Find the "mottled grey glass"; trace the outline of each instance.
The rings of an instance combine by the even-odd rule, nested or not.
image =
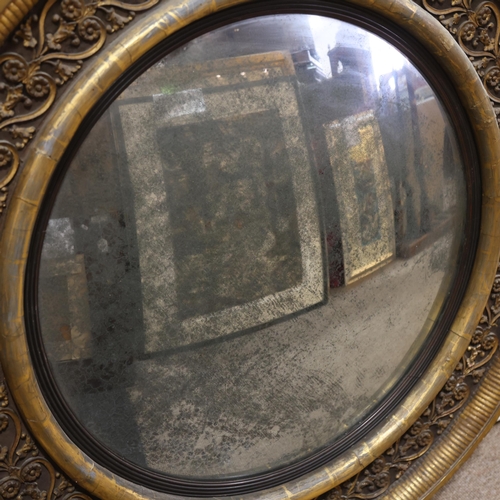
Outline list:
[[[449,294],[463,242],[466,196],[463,164],[452,125],[432,89],[409,61],[383,40],[361,29],[336,20],[304,15],[278,15],[238,22],[199,37],[158,62],[126,89],[94,126],[69,167],[48,223],[42,254],[38,295],[42,336],[56,382],[79,421],[102,443],[131,462],[169,474],[193,478],[227,478],[263,472],[297,461],[329,445],[367,416],[398,383],[427,340]]]

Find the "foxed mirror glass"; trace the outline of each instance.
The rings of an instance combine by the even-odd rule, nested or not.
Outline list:
[[[134,466],[191,480],[221,480],[247,477],[287,468],[329,450],[355,431],[394,394],[436,334],[452,294],[463,257],[467,207],[465,167],[455,129],[438,95],[419,69],[394,47],[371,32],[340,20],[304,14],[286,14],[247,19],[207,32],[163,57],[126,88],[97,121],[67,167],[45,228],[38,273],[38,307],[41,336],[55,386],[80,425],[101,445]]]

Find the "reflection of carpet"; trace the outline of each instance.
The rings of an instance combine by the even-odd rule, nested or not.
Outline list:
[[[500,424],[497,424],[480,444],[468,461],[460,468],[447,485],[434,496],[434,500],[460,500],[474,498],[488,500],[492,500],[500,498],[500,476],[499,472],[500,464]]]

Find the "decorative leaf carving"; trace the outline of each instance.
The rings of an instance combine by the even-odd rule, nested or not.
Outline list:
[[[8,141],[9,147],[0,144],[0,214],[5,210],[8,193],[8,185],[13,179],[19,165],[19,156],[12,149],[22,150],[32,138],[36,131],[35,126],[19,127],[19,123],[32,121],[44,115],[51,107],[56,99],[57,89],[67,82],[82,68],[85,59],[89,58],[102,48],[108,35],[120,30],[133,20],[136,12],[146,10],[157,4],[159,0],[150,0],[140,3],[130,3],[111,0],[48,0],[43,7],[39,16],[31,16],[14,32],[13,41],[33,50],[31,57],[12,52],[0,55],[1,76],[0,83],[0,114],[0,132],[10,134]],[[9,172],[7,176],[1,177],[6,168]],[[73,52],[76,47],[79,51]]]
[[[15,144],[17,149],[23,149],[30,139],[31,140],[36,130],[34,126],[26,127],[19,127],[15,125],[7,129],[13,139],[21,139]]]
[[[15,32],[14,41],[19,41],[17,40],[22,39],[24,47],[30,48],[34,48],[37,44],[37,39],[33,36],[32,27],[32,23],[36,23],[38,20],[38,16],[34,16],[30,18],[25,22],[21,24],[18,30]]]
[[[10,406],[7,388],[5,382],[0,384],[0,499],[18,499],[29,498],[33,500],[50,500],[76,498],[80,500],[92,500],[89,496],[82,492],[75,491],[75,486],[56,470],[52,464],[41,454],[35,442],[23,429],[21,419],[15,408]],[[3,432],[12,427],[13,432]]]
[[[477,2],[473,0],[455,0],[449,1],[422,0],[422,5],[427,11],[436,16],[454,37],[469,57],[483,83],[487,93],[491,100],[500,124],[500,117],[498,108],[496,104],[500,103],[500,7],[492,1]]]

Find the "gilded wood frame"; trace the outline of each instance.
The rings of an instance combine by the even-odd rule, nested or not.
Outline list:
[[[49,498],[88,498],[88,494],[105,499],[172,498],[168,495],[145,489],[110,473],[79,450],[62,430],[42,397],[30,360],[24,328],[24,276],[31,235],[50,177],[79,125],[103,93],[133,64],[151,48],[179,29],[211,13],[245,3],[249,0],[152,0],[132,5],[113,0],[99,0],[92,11],[81,15],[90,18],[101,6],[108,9],[107,21],[88,22],[78,35],[94,43],[89,50],[75,54],[57,53],[57,33],[44,37],[44,13],[14,29],[32,5],[11,2],[0,15],[0,41],[13,31],[20,45],[35,49],[33,59],[28,62],[17,53],[0,54],[0,63],[15,59],[28,70],[9,77],[0,128],[14,139],[0,141],[0,160],[8,170],[0,182],[3,210],[0,242],[0,361],[8,384],[0,386],[0,444],[7,449],[0,460],[10,461],[10,476],[0,480],[0,492],[6,499],[18,489],[28,494],[45,491]],[[398,409],[359,443],[321,469],[289,483],[245,498],[314,498],[324,494],[330,500],[346,498],[426,498],[433,494],[469,453],[497,418],[500,399],[500,358],[495,355],[498,343],[496,328],[500,274],[496,274],[500,244],[500,136],[490,99],[495,100],[493,70],[485,55],[470,55],[462,37],[457,42],[453,37],[462,26],[451,10],[441,11],[424,2],[427,11],[408,0],[348,0],[393,21],[413,36],[438,60],[454,84],[471,123],[479,152],[483,187],[481,233],[473,273],[463,302],[442,349]],[[464,0],[461,15],[476,19],[488,9],[497,16],[497,5],[486,1],[475,6]],[[46,99],[36,111],[19,112],[21,103],[38,94]],[[55,65],[55,78],[39,69],[51,56]],[[15,430],[10,442],[3,442],[10,421]],[[58,471],[83,488],[79,493]],[[33,34],[36,23],[42,29],[38,42]],[[472,394],[467,381],[478,382],[478,389]],[[498,46],[500,29],[497,25],[493,45]],[[414,440],[413,453],[401,451]],[[448,425],[448,429],[439,440],[434,437]],[[134,19],[131,10],[145,12]],[[42,51],[51,42],[53,52]],[[36,439],[43,455],[27,432]],[[17,410],[8,395],[13,394]]]

